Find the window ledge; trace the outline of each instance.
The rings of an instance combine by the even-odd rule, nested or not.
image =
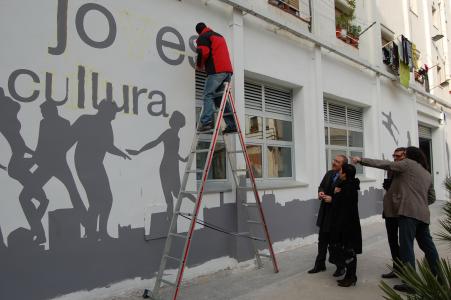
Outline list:
[[[295,188],[307,187],[310,186],[306,183],[294,180],[258,180],[256,181],[257,189],[260,190],[274,190],[278,189]],[[246,186],[246,190],[249,190],[248,191],[252,189],[251,185],[249,181],[247,181]]]
[[[377,180],[377,179],[364,176],[364,175],[360,175],[355,176],[361,181],[359,182],[376,182]]]

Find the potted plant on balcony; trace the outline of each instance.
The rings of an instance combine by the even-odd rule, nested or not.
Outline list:
[[[336,36],[337,38],[346,39],[347,35],[347,32],[349,24],[349,18],[347,15],[343,14],[342,14],[336,17]]]
[[[358,47],[359,40],[359,36],[361,31],[361,26],[355,25],[350,25],[349,28],[349,33],[348,33],[350,37],[351,43],[352,46]]]

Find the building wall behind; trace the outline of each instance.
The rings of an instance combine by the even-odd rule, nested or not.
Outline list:
[[[168,226],[167,203],[177,193],[185,165],[181,159],[187,156],[195,128],[194,44],[196,23],[202,20],[226,38],[234,63],[234,89],[239,113],[244,116],[244,79],[251,79],[283,86],[293,91],[294,157],[294,176],[291,180],[259,181],[265,211],[276,250],[281,251],[316,233],[315,223],[318,209],[317,186],[330,164],[325,158],[323,97],[364,108],[364,140],[365,156],[388,159],[394,147],[407,144],[409,131],[413,145],[418,144],[417,112],[422,111],[426,122],[435,123],[438,111],[428,105],[418,108],[415,96],[391,81],[380,78],[358,66],[249,15],[244,15],[219,1],[78,1],[52,0],[40,1],[3,1],[0,12],[0,34],[3,44],[0,57],[0,85],[6,96],[1,98],[0,165],[8,167],[7,171],[0,170],[0,185],[2,192],[0,221],[0,299],[22,299],[16,291],[26,286],[36,299],[47,299],[84,290],[90,290],[133,278],[148,279],[154,277],[161,258]],[[233,266],[232,262],[253,259],[248,241],[235,239],[197,226],[188,266],[208,270],[205,263],[219,258],[221,268]],[[234,232],[243,230],[243,213],[237,201],[252,197],[251,193],[235,193],[230,181],[213,183],[216,192],[207,193],[200,218]],[[360,218],[367,218],[381,213],[383,171],[367,169],[361,178]],[[86,238],[83,222],[95,220],[74,207],[78,193],[84,206],[107,218],[108,237]],[[43,121],[40,105],[47,101],[57,102],[61,124],[72,124],[70,128]],[[137,149],[154,140],[153,148],[129,160],[123,159],[113,145],[123,152],[127,149]],[[108,119],[108,105],[98,108],[104,98],[116,101],[120,109]],[[446,128],[436,125],[435,144],[445,146]],[[43,204],[47,198],[50,204],[42,218],[32,218],[40,200]],[[36,152],[46,159],[33,161],[31,153],[45,137],[49,143]],[[333,34],[332,16],[321,24],[325,37]],[[253,0],[253,4],[279,15],[284,13],[262,1]],[[40,223],[44,227],[46,242],[38,243],[35,236]],[[384,127],[385,115],[390,113],[397,129]],[[439,165],[445,158],[443,148],[435,154]],[[189,224],[179,221],[178,230],[183,233]],[[67,140],[68,147],[57,148]],[[366,12],[360,1],[359,11]],[[372,52],[366,48],[364,58]],[[74,180],[74,188],[66,188]]]

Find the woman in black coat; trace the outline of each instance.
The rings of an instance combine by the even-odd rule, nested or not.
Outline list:
[[[346,264],[346,274],[344,278],[337,281],[339,286],[346,287],[356,284],[357,280],[356,272],[357,264],[357,254],[362,254],[362,238],[358,206],[358,191],[360,188],[360,182],[358,178],[355,178],[356,170],[354,166],[349,164],[344,164],[340,172],[340,178],[341,182],[336,189],[332,202],[333,208],[331,240],[332,240],[332,260]]]

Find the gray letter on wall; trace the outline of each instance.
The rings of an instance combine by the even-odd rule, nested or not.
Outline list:
[[[178,65],[182,63],[184,59],[184,55],[180,54],[176,59],[172,59],[166,56],[163,50],[163,47],[166,47],[183,52],[185,51],[185,46],[183,38],[179,32],[175,28],[168,26],[164,26],[166,27],[161,28],[158,33],[156,39],[156,44],[158,53],[162,60],[171,65]],[[171,33],[175,35],[178,40],[178,43],[171,42],[163,39],[163,38],[166,33]]]
[[[87,3],[80,7],[76,15],[76,28],[79,35],[82,40],[87,44],[92,47],[97,48],[106,48],[110,46],[114,43],[117,31],[115,19],[114,18],[110,11],[109,11],[104,7],[98,4],[91,3]],[[84,21],[86,14],[91,10],[96,10],[104,15],[108,21],[109,29],[107,38],[103,41],[95,41],[90,38],[87,34],[84,27]]]
[[[18,69],[11,73],[8,80],[8,86],[9,92],[12,97],[18,101],[23,102],[31,102],[37,99],[39,95],[39,91],[38,90],[34,90],[31,96],[27,97],[23,97],[21,96],[17,93],[15,84],[17,79],[20,75],[29,75],[35,83],[40,83],[40,80],[37,74],[30,70],[24,69]]]

